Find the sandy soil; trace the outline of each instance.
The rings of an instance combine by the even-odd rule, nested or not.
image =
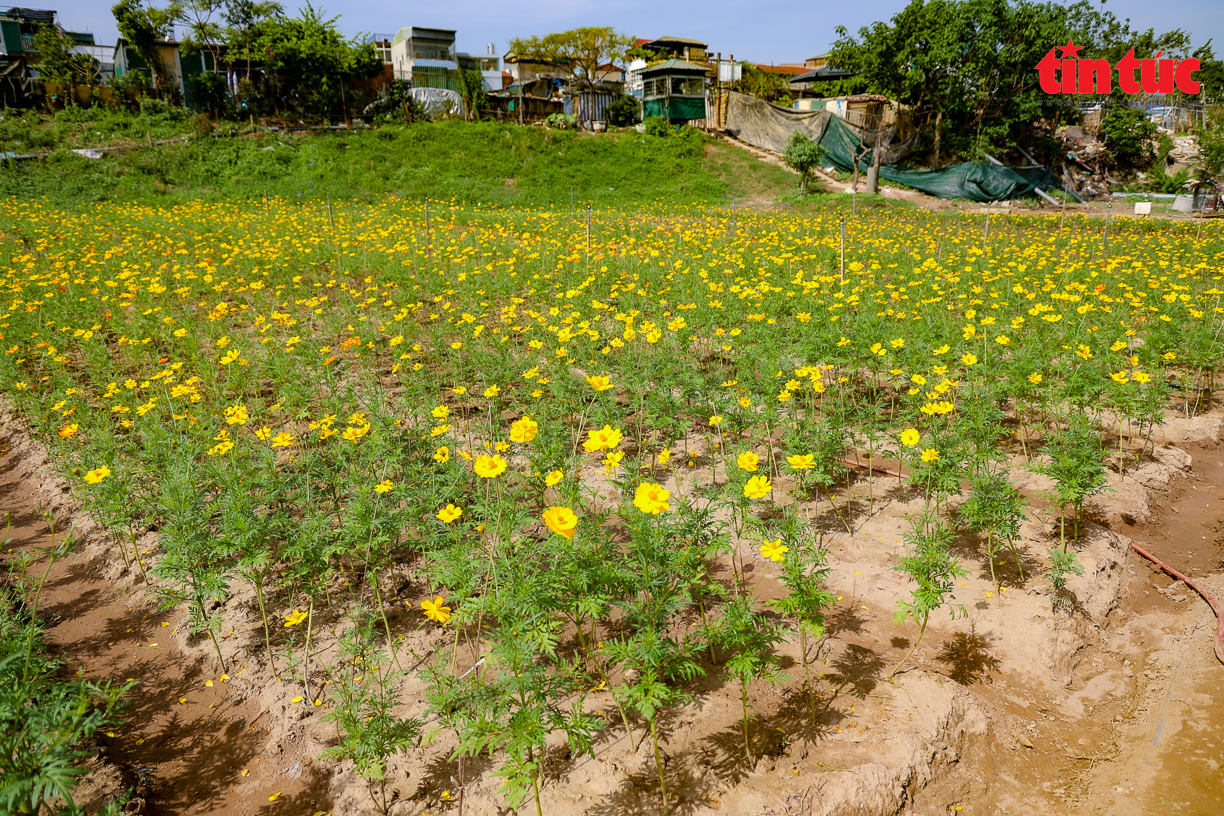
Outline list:
[[[759,759],[749,766],[740,751],[738,690],[713,666],[692,688],[694,700],[668,717],[664,746],[674,814],[826,814],[1047,813],[1075,809],[1086,814],[1149,813],[1163,801],[1173,814],[1219,813],[1203,804],[1224,797],[1224,784],[1212,747],[1224,718],[1211,642],[1214,622],[1205,604],[1129,552],[1129,540],[1143,541],[1176,565],[1203,573],[1219,568],[1224,512],[1224,457],[1216,450],[1224,411],[1189,419],[1171,414],[1153,456],[1109,478],[1112,491],[1094,499],[1079,547],[1086,575],[1072,580],[1074,611],[1053,613],[1042,577],[1048,549],[1058,542],[1056,519],[1041,496],[1050,484],[1016,466],[1014,477],[1033,503],[1023,534],[1023,583],[1009,557],[996,565],[1005,587],[996,593],[978,540],[967,534],[957,539],[956,554],[970,572],[955,592],[968,617],[935,616],[909,667],[888,684],[884,676],[910,647],[918,627],[893,625],[893,612],[910,587],[895,571],[906,515],[921,509],[921,496],[895,478],[855,476],[838,491],[837,507],[852,512],[855,533],[848,535],[826,501],[803,506],[831,549],[831,587],[840,597],[820,652],[820,687],[813,721],[794,643],[780,649],[790,661],[788,682],[752,687],[753,735]],[[13,547],[37,547],[50,536],[41,509],[56,510],[56,537],[71,523],[87,543],[52,569],[46,605],[52,643],[94,678],[143,681],[131,697],[129,724],[100,740],[96,764],[80,790],[90,810],[126,786],[139,786],[128,812],[168,814],[376,813],[374,798],[349,764],[316,759],[337,735],[319,716],[329,705],[321,667],[334,658],[336,614],[319,613],[311,689],[276,678],[268,665],[252,593],[240,590],[226,607],[225,680],[210,642],[183,629],[183,609],[160,611],[139,575],[129,571],[96,526],[77,512],[70,495],[12,413],[0,407],[0,509],[15,514]],[[544,811],[551,814],[660,814],[652,757],[637,722],[633,750],[606,691],[587,698],[610,722],[591,757],[569,757],[561,744],[551,745],[545,764]],[[458,814],[493,814],[506,813],[489,761],[450,762],[448,735],[393,759],[387,789],[390,814]],[[382,580],[392,628],[405,636],[397,652],[408,668],[443,646],[443,635],[412,607],[426,589],[408,567]],[[414,678],[401,689],[404,714],[424,714],[424,689]],[[707,467],[708,452],[693,440],[694,471]],[[148,534],[139,546],[156,558],[156,535]],[[768,574],[760,585],[765,596],[779,593]],[[1224,593],[1224,576],[1211,575],[1207,584]],[[293,607],[293,598],[277,597],[273,608]]]

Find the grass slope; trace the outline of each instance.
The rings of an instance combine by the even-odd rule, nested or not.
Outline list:
[[[92,160],[61,149],[40,160],[22,162],[0,169],[0,196],[44,197],[61,204],[113,201],[153,202],[170,198],[276,196],[373,199],[388,194],[507,206],[568,206],[572,190],[576,201],[606,206],[651,203],[719,203],[777,197],[794,191],[792,176],[691,130],[661,139],[628,131],[596,135],[487,122],[472,124],[453,121],[362,131],[301,134],[193,135],[175,144],[134,147],[128,152]],[[40,147],[71,147],[87,143],[92,132],[96,144],[136,144],[176,135],[172,124],[141,115],[90,124],[76,122],[43,129]],[[180,123],[179,135],[190,126]],[[140,124],[150,118],[148,130]]]

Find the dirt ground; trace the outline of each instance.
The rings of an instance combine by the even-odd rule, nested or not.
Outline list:
[[[1033,503],[1023,531],[1023,582],[1009,556],[996,565],[1004,590],[996,593],[977,538],[962,534],[954,551],[969,573],[955,589],[964,619],[937,612],[910,664],[889,683],[884,678],[917,637],[917,625],[894,626],[893,612],[910,587],[895,571],[906,515],[922,509],[922,496],[895,478],[856,475],[837,492],[837,510],[853,515],[853,536],[827,501],[802,507],[830,548],[831,588],[840,596],[819,654],[819,698],[804,696],[797,644],[782,647],[790,679],[750,689],[756,762],[748,764],[740,747],[738,687],[726,682],[714,665],[690,690],[695,698],[664,722],[667,778],[675,814],[860,814],[864,816],[963,814],[1219,814],[1224,782],[1216,750],[1224,725],[1219,666],[1212,651],[1215,617],[1195,594],[1128,550],[1134,539],[1224,596],[1220,532],[1224,527],[1224,453],[1218,449],[1224,409],[1191,418],[1170,414],[1152,455],[1124,473],[1110,472],[1110,491],[1094,499],[1078,548],[1087,574],[1069,582],[1076,599],[1071,612],[1052,612],[1045,578],[1046,552],[1058,542],[1056,517],[1041,496],[1050,483],[1022,469],[1018,451],[1013,478]],[[39,547],[52,537],[43,509],[56,510],[55,538],[73,524],[84,545],[52,569],[44,603],[53,646],[96,679],[137,679],[125,725],[102,738],[79,799],[92,811],[125,787],[137,786],[127,812],[149,814],[359,814],[379,812],[369,789],[348,764],[317,759],[337,734],[320,716],[329,705],[320,667],[335,657],[334,616],[321,613],[311,686],[277,679],[267,662],[252,593],[238,592],[227,606],[223,672],[209,641],[184,631],[182,609],[161,610],[139,575],[131,573],[94,524],[77,513],[67,490],[7,406],[0,408],[0,510],[14,514],[11,548]],[[610,720],[593,757],[570,757],[561,743],[550,745],[545,761],[545,814],[660,814],[652,756],[637,722],[633,749],[607,692],[595,691],[587,703]],[[393,759],[386,792],[390,814],[507,814],[487,759],[449,762],[452,737],[440,733],[436,740]],[[426,591],[409,566],[383,580],[390,623],[405,636],[397,651],[407,669],[448,647],[443,630],[425,624],[414,604]],[[704,474],[712,452],[693,442],[693,471],[680,461],[665,487],[683,489],[676,474]],[[425,716],[424,686],[411,678],[402,690],[403,713]],[[765,570],[759,592],[775,597],[780,588],[747,543],[740,554],[754,571]],[[157,557],[155,534],[138,543],[149,559]],[[276,609],[294,606],[284,595],[268,601]]]

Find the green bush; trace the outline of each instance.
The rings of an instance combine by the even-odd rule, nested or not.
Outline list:
[[[611,126],[622,127],[632,126],[640,121],[639,102],[635,97],[625,95],[611,103],[605,108],[605,115],[607,123]]]
[[[1104,118],[1102,124],[1105,145],[1111,150],[1118,170],[1135,170],[1148,169],[1157,159],[1150,143],[1158,130],[1144,111],[1135,107],[1118,105],[1111,108]]]
[[[666,118],[659,116],[652,116],[646,118],[644,122],[645,132],[648,135],[662,137],[670,136],[673,131],[671,126]]]

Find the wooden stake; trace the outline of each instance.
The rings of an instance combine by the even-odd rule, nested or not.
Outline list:
[[[845,280],[844,274],[845,270],[844,250],[845,248],[845,229],[844,218],[839,220],[840,232],[840,281],[844,286]]]
[[[591,229],[591,205],[588,203],[586,226],[586,251],[589,259],[590,251]]]
[[[328,211],[330,228],[334,232],[335,227],[334,224],[334,219],[331,202],[330,200],[330,196],[327,196],[327,207]]]

